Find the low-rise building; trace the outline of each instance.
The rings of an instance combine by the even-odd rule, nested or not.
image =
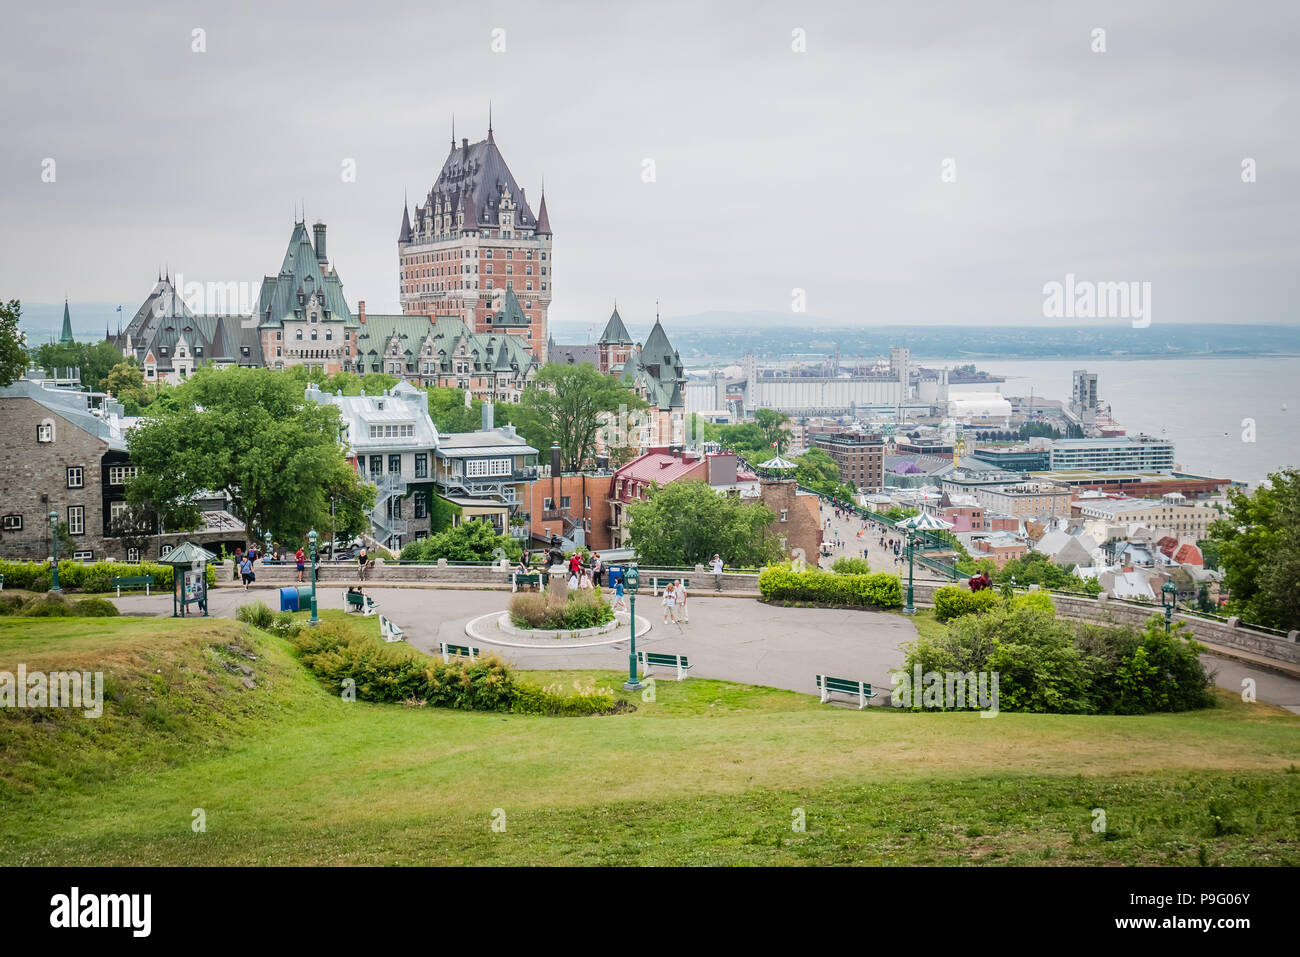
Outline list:
[[[1048,483],[1017,483],[1008,485],[976,486],[970,491],[987,511],[1009,515],[1022,520],[1043,520],[1069,514],[1070,490]]]
[[[155,560],[185,538],[212,550],[246,544],[245,525],[226,510],[225,498],[198,502],[203,523],[197,530],[169,532],[159,528],[155,519],[133,515],[126,501],[126,483],[138,473],[127,452],[127,433],[132,422],[122,417],[122,407],[104,395],[50,387],[26,377],[0,389],[0,418],[6,423],[0,431],[0,556],[12,559],[47,559],[52,553],[50,513],[54,512],[74,543],[71,554],[61,551],[60,560],[94,561],[109,558],[128,561]]]
[[[1081,517],[1103,521],[1109,524],[1143,525],[1163,533],[1169,533],[1181,539],[1200,540],[1206,537],[1208,526],[1219,515],[1216,511],[1207,507],[1184,504],[1183,497],[1175,492],[1158,500],[1144,499],[1110,498],[1076,502],[1072,509]]]

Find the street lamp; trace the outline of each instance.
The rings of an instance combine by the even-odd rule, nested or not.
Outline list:
[[[623,685],[624,690],[635,691],[643,690],[644,684],[638,679],[635,643],[636,624],[635,609],[635,599],[639,586],[639,570],[634,566],[627,566],[624,573],[625,589],[630,599],[630,629],[629,678]]]
[[[308,624],[313,626],[319,624],[317,601],[317,549],[318,533],[313,529],[308,532],[308,538],[310,545],[310,554],[312,578],[312,586],[310,606],[311,614]]]
[[[903,610],[905,614],[915,614],[916,610],[914,603],[914,538],[915,530],[911,527],[907,528],[908,535],[907,542],[905,547],[908,555],[909,567],[907,601]]]
[[[1171,634],[1172,615],[1176,606],[1177,596],[1177,589],[1172,581],[1166,581],[1161,588],[1161,595],[1165,613],[1165,626],[1167,635]]]
[[[58,560],[58,541],[57,536],[58,514],[57,510],[51,510],[48,517],[50,526],[52,547],[52,592],[61,592],[59,579]]]

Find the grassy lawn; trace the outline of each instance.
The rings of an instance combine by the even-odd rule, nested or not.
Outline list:
[[[1133,717],[903,713],[821,705],[811,696],[718,680],[656,681],[653,700],[622,692],[618,672],[529,672],[529,681],[608,685],[637,706],[634,713],[608,717],[545,718],[344,702],[326,692],[292,657],[285,642],[226,620],[112,619],[0,619],[0,669],[88,668],[109,674],[104,717],[95,722],[67,712],[0,710],[0,864],[306,863],[701,863],[1069,863],[1299,864],[1300,848],[1300,717],[1221,694],[1219,707],[1198,713]],[[376,620],[325,612],[357,629],[377,630]],[[1106,812],[1106,832],[1092,832],[1095,807]],[[206,814],[206,833],[190,829],[196,807]],[[491,828],[497,808],[504,814],[505,832]]]

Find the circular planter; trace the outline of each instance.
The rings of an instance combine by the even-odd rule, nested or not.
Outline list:
[[[510,621],[508,611],[479,616],[466,623],[465,632],[468,637],[489,645],[518,648],[541,649],[570,649],[611,645],[628,640],[629,619],[626,612],[616,612],[615,620],[599,628],[558,630],[548,629],[520,629]],[[652,628],[651,622],[643,616],[637,616],[637,638],[642,639]]]
[[[610,633],[627,624],[626,617],[620,622],[617,611],[613,620],[601,626],[582,629],[535,629],[521,628],[514,625],[508,612],[502,612],[496,623],[503,633],[517,637],[523,637],[575,641]]]

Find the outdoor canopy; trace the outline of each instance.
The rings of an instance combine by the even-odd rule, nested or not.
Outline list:
[[[897,528],[926,531],[950,530],[954,525],[929,513],[923,512],[918,515],[912,516],[896,523]]]
[[[798,464],[785,459],[778,455],[771,459],[758,465],[758,468],[773,470],[792,470],[798,468]]]

